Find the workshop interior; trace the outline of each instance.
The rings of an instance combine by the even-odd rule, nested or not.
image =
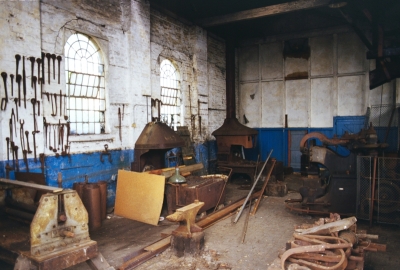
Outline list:
[[[177,257],[200,257],[209,240],[207,230],[224,222],[235,224],[241,219],[248,227],[257,212],[267,211],[271,197],[279,197],[283,216],[325,218],[324,222],[296,229],[291,244],[284,239],[276,245],[287,250],[278,256],[278,266],[260,260],[259,265],[266,269],[289,269],[290,264],[298,264],[307,269],[363,269],[364,261],[375,266],[366,269],[382,269],[379,261],[372,263],[366,252],[391,252],[390,243],[371,243],[378,238],[356,229],[356,223],[380,227],[400,225],[400,22],[400,2],[393,0],[258,0],[254,1],[202,0],[17,0],[0,2],[0,99],[0,269],[131,269],[149,264],[168,249]],[[152,236],[114,252],[104,246],[114,244],[98,236],[104,231],[117,234],[118,226],[148,226],[136,230],[143,238],[152,233],[151,228],[169,227],[157,240]],[[249,269],[232,262],[204,269]],[[232,234],[240,235],[243,228],[231,227]]]

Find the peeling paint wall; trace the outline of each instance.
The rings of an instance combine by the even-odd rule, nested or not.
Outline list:
[[[368,106],[379,104],[389,104],[393,103],[394,88],[399,86],[393,82],[384,85],[370,91],[368,87],[368,72],[374,68],[373,61],[367,62],[365,54],[366,48],[356,34],[351,32],[342,32],[340,33],[307,38],[311,56],[307,58],[289,56],[283,57],[284,40],[277,40],[267,43],[248,44],[238,49],[239,77],[239,93],[238,119],[251,127],[261,127],[276,128],[285,127],[285,115],[287,115],[287,123],[289,128],[304,127],[315,127],[320,128],[333,127],[333,116],[360,116],[365,114]]]
[[[210,138],[212,133],[221,121],[220,117],[222,110],[225,111],[223,104],[225,97],[225,60],[224,56],[225,50],[224,41],[210,37],[205,30],[199,27],[191,25],[187,25],[179,20],[169,17],[157,10],[151,9],[151,94],[153,98],[160,98],[160,65],[163,59],[169,59],[177,68],[181,79],[180,83],[182,96],[183,110],[183,114],[181,118],[183,125],[188,126],[190,131],[192,140],[197,143],[201,143]],[[212,113],[208,114],[211,109]]]
[[[28,57],[40,58],[42,52],[63,56],[65,43],[71,34],[78,32],[91,36],[101,49],[105,64],[106,92],[106,134],[70,136],[70,157],[58,155],[45,146],[46,136],[43,123],[44,118],[50,124],[67,123],[63,115],[52,116],[51,102],[47,100],[46,94],[40,95],[37,99],[41,102],[40,115],[36,117],[41,132],[36,135],[36,144],[37,156],[42,152],[45,156],[44,169],[39,161],[33,161],[33,154],[29,154],[27,164],[22,159],[21,150],[18,158],[21,172],[27,171],[28,164],[31,172],[44,172],[48,185],[57,185],[57,173],[62,172],[66,187],[71,187],[74,180],[83,181],[86,174],[91,181],[110,179],[119,169],[130,169],[130,164],[133,160],[134,144],[147,122],[151,120],[150,98],[159,98],[160,92],[159,63],[164,58],[169,58],[178,66],[181,76],[183,111],[183,123],[189,127],[194,142],[202,148],[200,158],[204,160],[208,160],[207,147],[202,146],[205,141],[211,138],[211,133],[222,123],[225,113],[225,42],[215,37],[210,37],[205,29],[184,23],[151,8],[147,0],[74,0],[70,1],[37,0],[33,1],[2,1],[0,5],[0,53],[0,71],[15,74],[15,54]],[[10,137],[9,130],[9,121],[14,104],[17,86],[14,79],[14,94],[11,99],[11,84],[9,76],[7,83],[9,98],[7,109],[0,112],[0,177],[5,177],[5,166],[12,163],[7,161],[7,150],[6,137]],[[30,101],[35,95],[30,86],[30,62],[25,61],[25,68],[27,75],[27,108],[19,107],[19,118],[25,120],[25,130],[33,131],[33,113]],[[43,85],[44,93],[66,93],[64,62],[61,62],[60,85],[54,80]],[[113,159],[110,163],[105,155],[104,160],[100,160],[106,143]],[[19,124],[16,125],[17,133],[14,139],[19,146]],[[4,98],[4,85],[0,83],[0,97]],[[22,74],[22,65],[20,61],[18,73]],[[121,113],[121,125],[118,114],[119,109]],[[118,134],[121,127],[122,141]],[[32,149],[32,136],[29,143]]]

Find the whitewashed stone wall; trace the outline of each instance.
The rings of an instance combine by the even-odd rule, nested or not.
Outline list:
[[[8,74],[8,93],[10,98],[6,112],[0,111],[0,160],[6,159],[6,137],[9,137],[9,121],[12,108],[16,106],[11,101],[11,84],[9,74],[15,74],[15,54],[28,57],[40,58],[42,52],[64,56],[64,43],[72,33],[79,32],[90,35],[99,46],[104,57],[107,95],[106,120],[106,134],[70,136],[71,146],[71,153],[83,153],[103,150],[106,142],[110,149],[132,149],[143,128],[151,118],[150,97],[159,99],[160,91],[159,64],[164,57],[170,59],[178,66],[181,76],[181,84],[183,95],[183,124],[189,126],[194,141],[200,143],[211,137],[210,133],[221,125],[225,115],[225,56],[224,41],[216,38],[211,38],[204,29],[184,23],[152,9],[147,0],[77,0],[71,1],[52,0],[0,1],[0,71]],[[66,122],[63,116],[52,116],[51,102],[44,95],[37,98],[41,104],[41,114],[37,119],[41,133],[36,135],[37,153],[54,155],[45,144],[45,136],[43,125],[43,117],[49,123]],[[25,130],[33,131],[32,106],[29,101],[35,96],[29,84],[27,95],[27,109],[19,109],[19,117],[25,120]],[[59,94],[60,90],[65,94],[65,69],[62,61],[61,66],[61,83],[52,82],[43,86],[43,92]],[[118,108],[123,112],[122,123],[122,142],[119,138],[119,129]],[[30,82],[30,62],[26,60],[25,65],[27,76],[27,82]],[[3,85],[1,80],[0,85],[0,98],[4,97]],[[16,95],[16,83],[14,78],[14,99]],[[201,117],[201,134],[198,111]],[[22,64],[18,66],[21,74]]]
[[[225,98],[225,73],[224,68],[225,64],[224,45],[224,41],[211,38],[205,30],[196,26],[186,24],[176,19],[167,16],[156,10],[151,9],[151,96],[154,98],[160,98],[160,63],[165,59],[171,60],[177,67],[180,75],[183,107],[183,115],[182,119],[183,125],[188,126],[194,142],[198,143],[210,138],[213,131],[222,123],[224,116],[220,119],[216,119],[215,116],[220,117],[220,113],[216,114],[210,113],[210,108],[215,109],[222,109],[225,111],[223,103]]]
[[[351,32],[343,32],[329,35],[312,37],[308,39],[311,52],[310,59],[283,57],[283,40],[244,46],[238,49],[239,73],[239,119],[244,123],[243,115],[247,117],[249,127],[284,127],[286,113],[288,117],[288,127],[333,127],[333,116],[355,116],[364,115],[368,106],[380,104],[393,104],[393,87],[400,87],[394,81],[369,91],[368,72],[374,69],[373,61],[367,61],[365,56],[366,48],[356,34]],[[288,74],[303,73],[308,74],[308,79],[290,80],[284,79]],[[398,93],[395,100],[399,101]]]

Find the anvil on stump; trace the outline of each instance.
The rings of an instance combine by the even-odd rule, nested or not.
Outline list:
[[[195,202],[191,204],[181,208],[177,209],[175,213],[170,215],[166,217],[169,221],[178,222],[181,224],[177,229],[172,232],[171,241],[171,246],[173,251],[177,257],[181,257],[185,255],[195,255],[199,254],[204,247],[204,238],[205,234],[202,229],[195,223],[195,219],[197,214],[199,210],[204,204],[204,202],[200,202],[196,199]]]

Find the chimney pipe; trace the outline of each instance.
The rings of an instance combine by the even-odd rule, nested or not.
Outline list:
[[[235,49],[234,42],[231,40],[227,40],[226,43],[226,118],[236,118],[236,108],[235,87]]]

